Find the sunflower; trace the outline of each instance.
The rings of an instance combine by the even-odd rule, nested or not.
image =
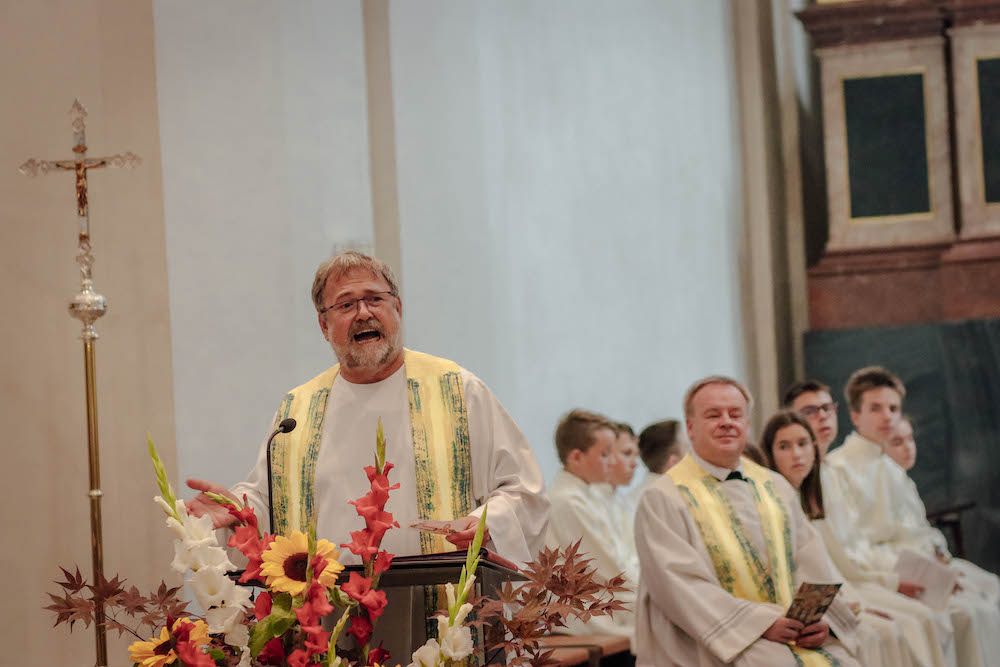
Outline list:
[[[278,535],[262,554],[261,574],[265,577],[266,583],[273,592],[287,592],[294,596],[300,595],[307,587],[306,576],[309,563],[307,535],[294,530],[290,538]],[[316,542],[316,554],[326,559],[327,563],[319,577],[320,583],[330,589],[336,584],[338,573],[343,570],[343,566],[336,559],[339,553],[329,541],[321,539]]]
[[[160,638],[152,638],[148,641],[141,641],[133,642],[129,647],[130,659],[140,667],[161,667],[175,663],[178,657],[176,649],[177,640],[165,626],[161,629]],[[179,618],[174,623],[172,628],[175,632],[180,628],[182,623],[192,625],[187,640],[199,645],[207,645],[209,641],[207,624],[200,620],[193,623],[185,618]]]

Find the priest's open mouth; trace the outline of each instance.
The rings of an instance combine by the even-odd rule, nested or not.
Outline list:
[[[380,332],[373,330],[366,331],[360,332],[352,336],[355,342],[363,343],[369,341],[379,340],[383,337]]]

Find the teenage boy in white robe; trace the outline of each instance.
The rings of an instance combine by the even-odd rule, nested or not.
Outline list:
[[[563,469],[558,472],[549,489],[550,512],[546,544],[551,548],[566,548],[580,540],[579,552],[594,560],[589,565],[596,569],[595,578],[602,583],[624,573],[627,587],[634,590],[637,576],[610,507],[606,490],[602,491],[598,486],[608,484],[617,433],[616,425],[602,415],[578,409],[564,415],[555,430],[555,444]],[[616,594],[617,599],[625,603],[628,611],[608,616],[593,617],[585,623],[575,620],[569,622],[563,631],[573,635],[612,635],[632,637],[634,629],[633,607],[635,594],[631,591]]]
[[[843,542],[848,555],[861,569],[884,571],[893,569],[902,550],[914,547],[916,531],[907,527],[904,509],[909,486],[907,475],[885,452],[885,446],[899,424],[905,389],[898,377],[882,367],[874,366],[860,369],[849,378],[845,390],[855,431],[848,436],[842,446],[829,454],[827,459],[850,509],[855,533],[859,538],[854,544]],[[954,631],[957,664],[963,667],[989,666],[1000,653],[1000,609],[976,597],[958,593],[950,596],[948,606]],[[913,596],[919,598],[921,590],[913,590]],[[933,554],[933,545],[927,547]]]
[[[843,545],[863,542],[864,538],[854,533],[855,522],[850,515],[850,506],[843,497],[837,480],[826,461],[826,455],[838,435],[837,406],[827,385],[817,380],[809,379],[794,384],[785,391],[782,404],[804,416],[815,435],[825,518],[813,520],[813,524],[823,538],[830,556],[838,570],[852,586],[866,608],[878,613],[888,613],[903,632],[915,663],[924,667],[948,667],[956,664],[951,617],[946,611],[936,611],[900,591],[914,592],[915,586],[908,582],[901,582],[893,571],[863,570],[849,558]]]
[[[712,376],[696,382],[687,392],[684,403],[685,420],[692,451],[643,494],[637,511],[635,531],[641,570],[639,596],[636,606],[636,664],[645,667],[736,665],[740,667],[794,667],[800,665],[859,665],[850,652],[857,650],[856,616],[837,598],[820,621],[808,626],[784,616],[801,582],[829,583],[836,580],[821,540],[804,516],[795,490],[779,475],[741,457],[747,442],[751,396],[745,386],[731,378]]]

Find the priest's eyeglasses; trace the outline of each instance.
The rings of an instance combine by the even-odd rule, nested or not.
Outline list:
[[[798,410],[801,415],[807,418],[811,418],[820,414],[820,413],[829,414],[835,414],[838,406],[837,402],[828,402],[823,404],[815,406],[806,406]]]
[[[390,291],[383,291],[357,298],[349,299],[337,302],[320,310],[319,313],[324,314],[328,311],[332,311],[337,314],[348,314],[354,312],[359,302],[364,301],[369,310],[376,310],[384,307],[390,303],[390,297],[395,295]]]

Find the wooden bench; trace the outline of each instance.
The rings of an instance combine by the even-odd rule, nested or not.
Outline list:
[[[627,637],[599,635],[576,636],[558,635],[547,635],[539,642],[542,647],[554,649],[553,658],[562,667],[582,665],[593,667],[633,664],[630,649],[630,642]]]

